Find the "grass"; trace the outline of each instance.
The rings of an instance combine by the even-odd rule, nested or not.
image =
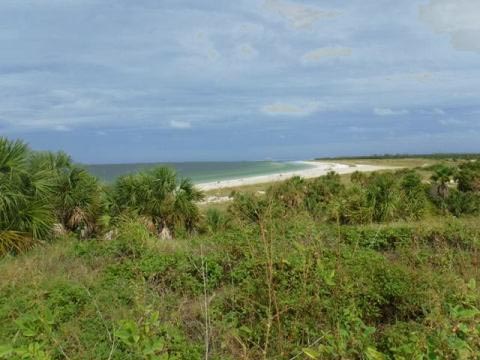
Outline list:
[[[265,196],[247,196],[267,189],[265,184],[236,189],[244,195],[236,198],[228,212],[226,203],[202,207],[202,220],[194,232],[178,231],[174,239],[162,240],[144,219],[133,216],[117,218],[114,236],[109,240],[102,236],[81,240],[74,235],[61,237],[49,243],[40,243],[28,253],[0,258],[0,359],[260,359],[475,359],[480,351],[480,224],[477,213],[455,217],[425,197],[422,214],[407,211],[406,203],[427,196],[427,186],[417,179],[400,174],[366,177],[352,185],[349,175],[304,181],[299,179],[275,185]],[[430,176],[431,168],[420,172],[424,179]],[[226,196],[223,189],[209,195]],[[403,188],[405,179],[411,180],[408,189]],[[214,206],[219,212],[206,213]],[[416,196],[409,199],[407,189]],[[364,223],[364,213],[371,219]]]
[[[478,290],[473,284],[480,281],[478,264],[480,227],[476,218],[461,219],[434,217],[416,223],[404,222],[367,226],[334,227],[316,223],[300,214],[279,223],[266,224],[266,233],[250,227],[238,228],[215,234],[161,241],[151,237],[141,225],[129,223],[122,230],[122,235],[114,241],[99,240],[79,241],[70,237],[39,247],[22,256],[4,258],[0,264],[0,307],[0,339],[10,339],[17,348],[33,342],[39,344],[51,358],[147,358],[148,338],[158,340],[171,358],[198,359],[204,356],[205,329],[207,328],[211,359],[261,358],[277,359],[308,358],[307,353],[320,359],[339,358],[365,358],[374,351],[411,358],[416,353],[430,353],[432,358],[457,358],[461,352],[469,359],[480,346],[479,329],[475,327],[480,301]],[[139,335],[138,342],[128,340],[128,331]],[[206,303],[210,321],[205,323]],[[48,317],[50,325],[43,325]]]

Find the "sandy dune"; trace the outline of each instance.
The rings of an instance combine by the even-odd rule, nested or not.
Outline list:
[[[288,179],[295,176],[300,176],[304,178],[312,178],[326,175],[328,172],[333,171],[340,174],[345,174],[352,173],[356,171],[365,172],[369,172],[387,169],[393,169],[394,167],[367,165],[348,165],[336,163],[326,163],[311,161],[303,161],[302,163],[313,166],[311,168],[275,174],[247,177],[238,179],[226,180],[197,184],[198,188],[204,191],[249,185],[280,181]]]

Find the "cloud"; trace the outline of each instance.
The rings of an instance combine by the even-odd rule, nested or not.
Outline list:
[[[169,126],[175,129],[189,129],[192,127],[190,122],[186,121],[175,120],[171,120],[169,124],[171,125]]]
[[[338,17],[339,13],[335,11],[324,11],[312,6],[307,6],[281,0],[265,0],[265,6],[268,10],[277,14],[284,18],[291,27],[298,29],[302,29],[311,27],[316,22],[321,19],[326,19]]]
[[[374,108],[374,110],[373,111],[375,115],[380,116],[396,116],[409,114],[409,111],[405,109],[397,110],[392,109],[388,108]]]
[[[277,103],[268,104],[262,107],[261,110],[263,113],[272,116],[307,116],[312,114],[318,111],[321,107],[321,103],[316,101],[312,101],[310,102],[306,102],[301,104],[297,103],[275,102]]]
[[[434,108],[430,110],[421,110],[420,113],[428,115],[445,115],[446,113],[443,109],[439,108]]]
[[[418,73],[413,75],[413,76],[418,82],[422,83],[426,83],[431,80],[433,79],[433,74],[426,72],[424,73]]]
[[[323,47],[325,48],[320,48],[310,51],[306,53],[302,56],[302,62],[305,64],[317,63],[327,58],[347,57],[352,55],[352,49],[348,48],[340,47]]]
[[[53,125],[53,130],[60,132],[68,132],[72,130],[71,128],[65,125],[55,125],[54,127]]]
[[[234,54],[237,59],[246,60],[251,60],[257,57],[258,53],[258,52],[251,44],[247,43],[242,43],[244,44],[240,44],[235,47]]]
[[[251,157],[288,155],[287,151],[267,153],[256,152],[265,142],[265,133],[274,128],[290,134],[287,143],[302,147],[309,141],[316,144],[328,140],[324,151],[344,151],[333,142],[347,142],[355,150],[357,135],[363,128],[376,145],[383,142],[388,150],[392,144],[378,135],[391,130],[395,135],[444,132],[451,130],[437,122],[442,119],[467,119],[471,128],[480,122],[478,108],[480,70],[476,63],[479,53],[457,52],[448,41],[457,28],[441,26],[446,21],[418,18],[419,4],[425,4],[427,9],[447,1],[425,0],[399,2],[393,7],[390,2],[370,0],[366,2],[298,0],[225,1],[219,8],[218,3],[194,0],[140,1],[118,1],[113,9],[108,1],[94,0],[34,0],[30,1],[0,1],[0,48],[10,49],[0,55],[0,133],[24,137],[40,148],[46,148],[47,137],[51,147],[78,148],[73,156],[96,158],[101,143],[119,160],[132,159],[133,153],[126,145],[135,134],[143,134],[146,138],[138,141],[149,154],[160,154],[148,148],[166,146],[158,143],[158,137],[171,132],[182,134],[164,139],[169,144],[192,137],[193,143],[172,145],[172,156],[183,150],[184,159],[212,150],[213,155],[244,157],[247,146],[252,145]],[[85,140],[93,136],[101,140],[92,145],[91,155],[85,155]],[[17,21],[26,17],[35,27],[35,32]],[[453,10],[460,8],[465,0],[449,0]],[[223,152],[217,151],[236,142],[243,146]],[[446,114],[435,113],[436,106],[445,109]],[[434,25],[443,32],[437,36]],[[459,147],[466,145],[463,141],[457,141]],[[246,129],[256,126],[255,133]]]
[[[436,75],[430,72],[417,72],[413,73],[407,72],[409,73],[402,73],[392,74],[385,77],[385,81],[386,80],[390,82],[403,82],[406,80],[409,82],[413,81],[426,85],[436,80]]]
[[[450,35],[450,40],[453,47],[458,50],[475,51],[480,51],[480,1],[476,0],[431,0],[428,4],[420,7],[420,18],[437,33],[444,33]]]
[[[455,118],[450,118],[446,119],[443,119],[439,120],[439,123],[444,126],[460,126],[468,124],[469,123],[464,120],[460,120]]]
[[[200,30],[186,36],[180,39],[180,44],[188,51],[192,54],[203,58],[208,60],[212,62],[221,59],[221,54],[212,40],[209,33],[205,31]]]

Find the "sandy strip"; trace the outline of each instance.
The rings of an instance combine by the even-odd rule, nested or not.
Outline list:
[[[337,163],[326,163],[311,161],[302,161],[301,163],[307,164],[312,166],[311,168],[275,174],[248,177],[237,179],[216,181],[216,182],[201,183],[196,185],[202,191],[235,187],[281,181],[297,176],[304,178],[312,178],[326,175],[328,172],[333,171],[339,174],[345,174],[352,173],[356,171],[365,172],[369,172],[388,169],[395,169],[396,167],[379,166],[371,165],[348,165]]]

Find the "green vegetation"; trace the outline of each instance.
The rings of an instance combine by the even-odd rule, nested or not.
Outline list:
[[[396,359],[477,359],[480,352],[480,283],[479,260],[480,246],[479,197],[480,167],[476,161],[458,161],[456,165],[436,165],[429,170],[431,180],[414,170],[367,174],[353,173],[348,183],[335,173],[312,180],[296,178],[270,186],[265,194],[237,191],[226,211],[213,208],[199,209],[194,203],[203,197],[188,180],[177,179],[171,170],[160,168],[122,178],[108,188],[74,165],[64,154],[32,154],[22,142],[0,141],[0,241],[4,254],[0,262],[0,359]]]
[[[316,158],[315,160],[353,160],[360,159],[369,160],[376,159],[374,160],[383,159],[387,160],[398,159],[417,159],[421,158],[423,159],[446,160],[450,160],[454,159],[463,160],[480,159],[480,153],[436,153],[434,154],[387,154],[379,155],[379,154],[364,156],[356,156],[336,157],[332,157]]]
[[[119,178],[113,186],[113,206],[117,215],[127,212],[133,212],[146,218],[146,221],[151,223],[151,227],[157,230],[159,234],[168,234],[164,236],[170,237],[171,230],[182,228],[192,232],[199,220],[199,212],[195,202],[201,200],[203,195],[197,190],[189,179],[181,179],[178,185],[176,175],[172,169],[165,167],[160,167],[140,173]]]

